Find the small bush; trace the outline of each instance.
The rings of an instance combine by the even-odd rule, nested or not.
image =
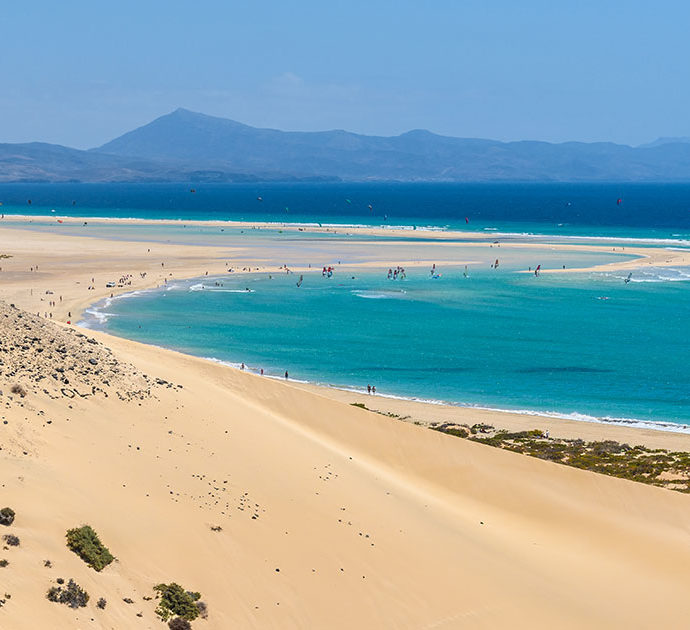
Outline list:
[[[8,526],[12,524],[15,518],[15,513],[13,509],[8,507],[3,507],[5,508],[0,509],[0,524],[3,525]]]
[[[103,610],[104,609],[106,608],[107,602],[105,598],[102,597],[98,599],[97,604],[96,604],[98,608]]]
[[[11,388],[11,393],[16,394],[23,398],[24,397],[25,397],[27,393],[23,386],[19,384],[14,384]]]
[[[162,583],[155,586],[156,597],[161,599],[155,612],[163,621],[167,621],[174,617],[179,617],[188,621],[192,621],[198,617],[200,613],[195,603],[201,598],[200,593],[186,591],[179,585],[175,583],[165,584]]]
[[[0,568],[4,568],[8,566],[9,563],[10,562],[5,559],[1,559],[0,562]]]
[[[7,534],[3,536],[3,540],[5,541],[7,545],[12,546],[19,546],[20,544],[20,539],[16,536],[11,534]]]
[[[83,527],[67,530],[67,546],[96,571],[100,571],[113,561],[114,557],[110,552],[101,542],[96,532],[88,525],[81,526]]]
[[[199,616],[203,619],[207,619],[208,617],[208,607],[206,603],[202,601],[197,601],[195,605],[196,605],[197,609],[199,612]]]
[[[478,423],[471,426],[470,431],[473,435],[477,433],[488,433],[494,429],[493,425],[489,425],[484,423]]]
[[[178,617],[169,621],[168,626],[169,630],[191,630],[192,627],[189,621],[180,617]]]
[[[83,589],[71,578],[66,587],[60,586],[54,586],[49,589],[46,596],[49,601],[66,604],[72,608],[85,607],[89,600],[89,594]]]

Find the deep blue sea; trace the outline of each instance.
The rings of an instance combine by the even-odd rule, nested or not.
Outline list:
[[[374,383],[381,394],[538,413],[554,412],[582,419],[607,418],[690,425],[690,268],[650,268],[635,273],[629,284],[622,272],[590,272],[539,276],[523,273],[526,262],[505,252],[499,272],[482,263],[468,268],[444,264],[440,278],[433,279],[427,268],[410,269],[405,280],[389,280],[381,269],[336,272],[332,279],[311,272],[297,288],[295,275],[269,273],[195,280],[108,301],[90,310],[87,323],[118,335],[232,363],[280,377],[287,369],[291,378],[358,389]],[[227,233],[183,226],[185,220],[241,219],[301,223],[409,225],[408,246],[424,242],[423,226],[489,232],[544,235],[543,242],[562,239],[577,243],[594,236],[616,245],[640,238],[657,247],[690,248],[690,185],[613,184],[571,185],[347,184],[333,184],[196,185],[194,193],[185,185],[0,185],[0,201],[6,214],[97,216],[180,219],[181,225],[99,228],[91,235],[198,243],[231,236]],[[584,267],[621,259],[610,253],[550,252],[543,258],[552,266]],[[284,234],[277,229],[247,236],[245,245],[291,238],[290,252],[297,264],[307,235]],[[23,226],[33,229],[56,229],[51,221]]]
[[[675,233],[690,235],[690,184],[501,184],[351,183],[314,184],[301,183],[207,184],[0,184],[0,202],[6,214],[49,214],[53,209],[58,215],[132,217],[153,219],[244,220],[445,226],[476,230],[488,227],[512,228],[516,231],[536,231],[581,235],[593,234],[618,236],[622,227],[626,236],[656,236],[663,238]]]

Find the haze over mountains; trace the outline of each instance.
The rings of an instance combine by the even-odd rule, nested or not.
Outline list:
[[[663,138],[639,147],[606,143],[569,142],[558,144],[533,141],[508,142],[440,136],[424,130],[416,130],[392,137],[366,136],[339,130],[319,132],[291,132],[255,128],[230,120],[179,109],[89,151],[42,143],[0,144],[0,182],[76,181],[93,182],[211,182],[311,180],[394,181],[690,181],[690,138]]]

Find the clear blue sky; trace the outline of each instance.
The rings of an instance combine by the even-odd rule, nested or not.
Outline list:
[[[95,146],[178,107],[230,118],[253,125],[292,130],[346,129],[367,134],[392,135],[418,127],[453,136],[516,139],[606,141],[639,144],[663,135],[690,135],[690,2],[483,0],[372,1],[302,0],[284,1],[163,0],[6,0],[0,13],[0,142],[43,140],[82,148]]]

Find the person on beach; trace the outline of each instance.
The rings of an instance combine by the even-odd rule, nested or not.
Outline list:
[[[371,392],[374,396],[376,393],[376,387],[374,386],[373,387],[372,385]]]
[[[242,361],[240,369],[243,370],[245,369],[245,365]]]
[[[371,386],[369,383],[367,386],[367,390],[368,394],[371,394]]]
[[[286,369],[284,376],[285,380],[288,380],[289,376],[288,372]]]

